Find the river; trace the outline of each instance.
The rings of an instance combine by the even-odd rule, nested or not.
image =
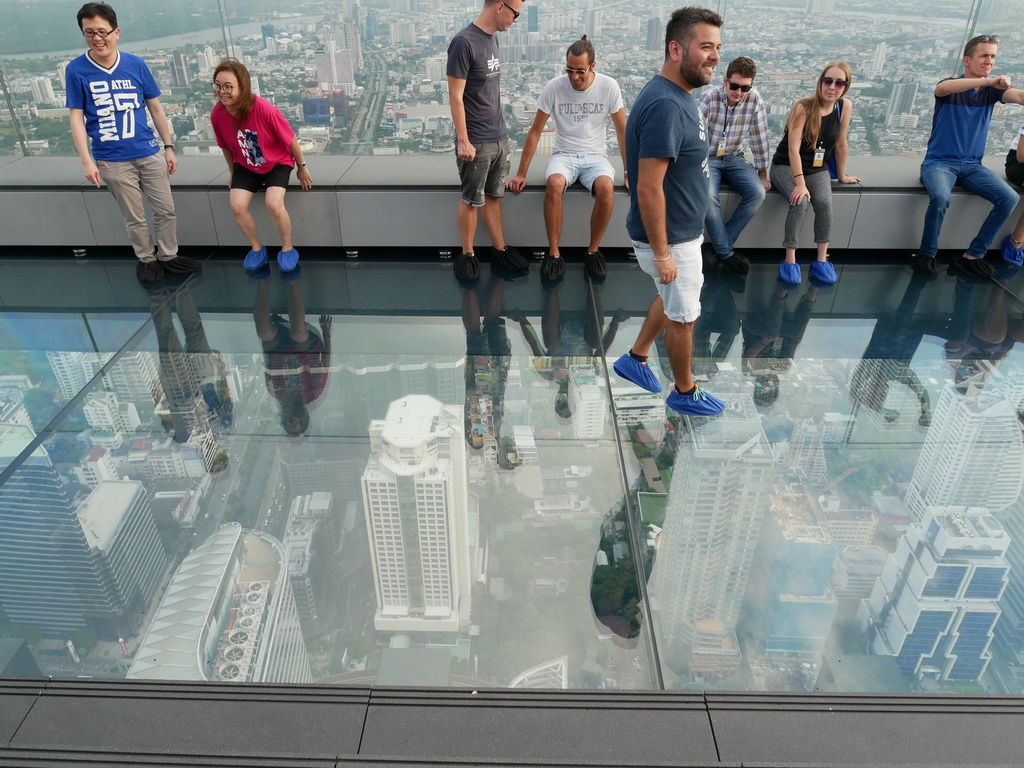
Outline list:
[[[189,44],[198,44],[209,43],[223,47],[223,37],[220,25],[192,32],[138,41],[131,39],[129,31],[122,30],[119,46],[128,52],[135,53],[173,49]],[[325,14],[315,14],[306,16],[284,17],[276,17],[263,21],[234,24],[230,27],[233,39],[260,34],[260,28],[263,24],[272,23],[278,31],[287,31],[298,25],[319,22]],[[7,54],[0,55],[2,59],[48,58],[76,56],[85,50],[84,40],[83,45],[77,48],[37,53]]]

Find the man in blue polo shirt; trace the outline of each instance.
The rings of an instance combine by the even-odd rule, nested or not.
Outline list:
[[[164,276],[164,271],[182,274],[199,271],[198,261],[178,255],[175,210],[168,177],[177,167],[169,122],[159,101],[160,90],[142,58],[117,51],[119,32],[115,10],[105,3],[89,2],[78,11],[77,20],[88,47],[86,52],[69,63],[66,70],[66,98],[73,141],[82,163],[85,178],[99,188],[101,179],[106,184],[119,204],[134,252],[139,260],[137,275],[142,282],[156,282]],[[154,248],[145,216],[144,199],[148,199],[154,211],[156,244]],[[160,137],[160,142],[155,138],[146,118],[147,108]]]
[[[984,260],[987,250],[1018,202],[1018,195],[1001,177],[981,164],[994,105],[1000,101],[1024,105],[1024,91],[1012,87],[1009,75],[990,77],[996,59],[998,38],[992,35],[980,35],[971,39],[965,46],[963,60],[965,71],[964,76],[940,80],[935,89],[935,106],[931,136],[921,170],[921,180],[930,196],[919,252],[914,257],[913,267],[917,272],[932,273],[937,272],[936,259],[939,235],[953,186],[958,184],[991,202],[994,206],[966,251],[954,264],[969,275],[988,277],[995,272]]]
[[[675,384],[665,403],[679,413],[710,416],[724,411],[725,403],[697,386],[692,373],[693,326],[700,314],[700,293],[703,282],[701,247],[709,197],[708,147],[707,128],[691,90],[708,84],[720,57],[722,18],[705,8],[687,7],[674,11],[667,25],[665,55],[661,72],[649,81],[636,99],[626,127],[626,162],[631,204],[625,221],[639,266],[654,279],[658,292],[632,348],[613,363],[616,374],[654,393],[663,388],[646,361],[651,346],[664,329],[666,349]]]

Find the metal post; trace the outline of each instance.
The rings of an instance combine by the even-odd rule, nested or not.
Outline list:
[[[14,108],[14,104],[7,86],[2,63],[0,61],[0,90],[2,90],[13,124],[17,133],[19,143],[21,147],[23,155],[27,157],[29,154],[27,148],[26,140],[22,124],[18,117]]]

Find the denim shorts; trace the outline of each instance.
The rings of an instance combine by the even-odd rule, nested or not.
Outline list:
[[[643,271],[654,278],[658,292],[663,301],[665,315],[671,320],[683,323],[695,322],[700,315],[700,295],[703,283],[703,265],[700,247],[703,241],[703,236],[698,236],[695,240],[669,245],[670,255],[675,261],[677,269],[677,278],[669,284],[662,284],[650,245],[642,242],[632,241],[638,264]]]
[[[602,155],[559,152],[553,155],[547,164],[546,173],[546,179],[555,174],[561,174],[566,180],[566,189],[578,180],[589,190],[593,193],[593,186],[597,178],[605,175],[614,181],[614,171],[606,156]]]
[[[485,197],[500,198],[504,196],[505,186],[510,169],[511,141],[506,138],[496,142],[472,143],[476,150],[476,155],[474,161],[465,161],[457,158],[457,165],[460,177],[460,195],[462,202],[477,208],[484,205]]]

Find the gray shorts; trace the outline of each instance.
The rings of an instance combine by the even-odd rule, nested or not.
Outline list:
[[[507,138],[497,142],[473,143],[477,153],[473,161],[456,160],[461,182],[460,195],[461,201],[476,208],[484,205],[485,197],[500,198],[504,196],[506,182],[510,169],[511,141]]]

